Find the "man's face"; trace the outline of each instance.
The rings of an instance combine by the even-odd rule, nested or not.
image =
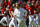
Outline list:
[[[19,4],[16,4],[16,8],[17,6]]]
[[[13,8],[15,6],[13,3]]]
[[[17,5],[18,10],[19,8],[21,7]]]
[[[7,0],[9,1],[11,0]]]
[[[34,3],[31,4],[34,5]]]
[[[31,3],[27,3],[28,6],[31,6]]]

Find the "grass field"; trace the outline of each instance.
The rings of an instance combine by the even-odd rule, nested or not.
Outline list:
[[[0,26],[1,27],[9,27],[7,26]],[[34,27],[35,27],[34,23],[33,26]],[[14,27],[13,25],[12,27]]]

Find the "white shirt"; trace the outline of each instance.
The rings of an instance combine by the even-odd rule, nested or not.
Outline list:
[[[40,18],[40,14],[39,12],[39,16]]]
[[[24,15],[25,17],[27,13],[27,11],[22,8],[18,9],[17,8],[14,10],[14,14],[12,14],[17,16],[14,17],[23,18]],[[24,14],[25,12],[25,15]]]

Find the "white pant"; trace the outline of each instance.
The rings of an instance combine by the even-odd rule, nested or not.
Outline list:
[[[16,27],[17,21],[16,23],[16,18],[13,17],[10,23],[9,22],[9,27],[12,27],[12,25],[15,27]]]
[[[18,27],[25,27],[26,23],[25,25],[25,19],[23,17],[22,19],[18,18],[17,19],[18,23]]]
[[[34,25],[37,26],[38,26],[38,16],[36,16],[36,18],[34,20]]]
[[[35,26],[38,26],[38,14],[34,14],[36,15],[36,19],[35,17],[34,22]]]
[[[0,23],[5,26],[7,25],[2,22],[6,21],[8,25],[7,18],[8,17],[3,17],[0,22]]]
[[[36,25],[38,25],[38,14],[36,14]]]
[[[40,25],[40,12],[38,16],[39,22],[39,27]]]
[[[34,17],[34,15],[29,15],[29,27],[31,27],[32,24],[30,23],[33,21]]]

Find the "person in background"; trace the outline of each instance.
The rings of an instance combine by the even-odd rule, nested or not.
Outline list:
[[[4,16],[3,17],[0,22],[3,26],[5,26],[7,25],[2,22],[6,21],[8,26],[7,16],[7,12],[5,8],[2,8],[2,14],[0,14]]]
[[[9,8],[13,5],[12,4],[11,0],[8,0],[8,5],[6,5],[10,7]]]
[[[2,5],[1,3],[1,6],[6,8],[7,6],[8,5],[6,0],[4,0],[3,3]]]

